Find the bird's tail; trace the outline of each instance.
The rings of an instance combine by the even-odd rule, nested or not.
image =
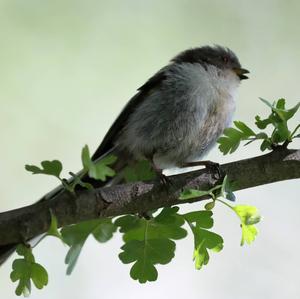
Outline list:
[[[120,183],[124,179],[119,175],[122,171],[128,164],[128,156],[124,157],[124,155],[117,151],[113,149],[102,156],[96,161],[98,161],[110,154],[116,155],[118,158],[114,165],[109,166],[114,169],[117,175],[115,177],[109,178],[104,182],[98,180],[90,179],[87,175],[82,178],[83,181],[92,184],[94,188],[98,188],[109,185],[114,185]],[[18,244],[9,244],[7,245],[0,246],[0,267],[14,252]],[[65,191],[64,186],[60,185],[42,197],[38,202],[47,200],[47,201],[52,199],[60,193]],[[72,182],[73,178],[72,177],[69,181],[70,184]]]

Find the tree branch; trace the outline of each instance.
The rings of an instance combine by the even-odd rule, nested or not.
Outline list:
[[[29,206],[5,212],[0,213],[0,246],[24,242],[38,235],[47,231],[50,223],[50,209],[57,218],[59,226],[63,226],[101,217],[114,216],[131,213],[139,213],[162,207],[208,199],[204,197],[190,200],[178,200],[181,190],[185,188],[195,188],[201,190],[208,190],[220,182],[212,171],[204,170],[200,170],[192,172],[171,176],[172,187],[168,190],[157,182],[138,182],[90,190],[78,191],[75,195],[65,191],[50,200],[41,201]],[[227,174],[230,181],[234,181],[234,191],[285,180],[300,178],[300,150],[291,150],[280,148],[268,154],[252,158],[220,165],[221,172]]]

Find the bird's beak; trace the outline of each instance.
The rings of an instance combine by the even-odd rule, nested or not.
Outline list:
[[[240,80],[247,79],[248,79],[248,77],[244,75],[250,73],[247,69],[239,68],[233,68],[233,70],[237,75],[240,79]]]

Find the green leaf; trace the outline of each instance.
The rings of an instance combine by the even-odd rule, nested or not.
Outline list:
[[[93,230],[93,235],[96,240],[101,243],[104,243],[111,239],[113,236],[113,235],[117,228],[112,222],[111,219],[107,218],[103,219],[102,219],[101,223]]]
[[[168,239],[148,239],[146,233],[145,239],[141,241],[137,240],[132,240],[121,247],[123,251],[119,255],[120,260],[125,264],[134,262],[130,272],[130,276],[135,280],[137,280],[141,283],[144,283],[148,281],[156,281],[158,274],[154,264],[165,264],[169,263],[174,256],[175,248],[175,242]]]
[[[177,214],[178,209],[176,206],[171,208],[163,208],[160,214],[150,220],[148,220],[131,215],[122,216],[115,221],[115,225],[120,226],[120,232],[124,232],[123,239],[126,243],[131,240],[144,240],[144,235],[145,228],[147,225],[147,237],[150,239],[159,239],[168,238],[176,240],[186,237],[186,231],[181,227],[184,223],[184,219]]]
[[[287,120],[292,118],[298,110],[300,106],[300,102],[298,102],[294,107],[286,111],[285,115],[285,119]]]
[[[256,122],[255,121],[256,126],[260,129],[265,129],[268,125],[272,124],[272,120],[270,118],[264,119],[262,120],[260,116],[257,115],[255,118]]]
[[[25,169],[33,174],[42,174],[56,176],[54,177],[60,178],[60,176],[62,169],[62,164],[61,162],[57,160],[52,160],[54,161],[42,161],[41,164],[42,168],[37,167],[39,166],[31,165],[25,165]]]
[[[224,137],[219,138],[218,143],[220,144],[219,147],[219,148],[223,154],[232,153],[237,149],[242,139],[243,134],[239,131],[233,128],[228,128],[224,130]]]
[[[209,260],[209,256],[208,249],[218,252],[223,248],[223,240],[221,236],[217,234],[207,230],[208,229],[213,227],[213,220],[212,215],[214,214],[210,211],[195,211],[182,215],[186,221],[189,225],[193,233],[194,237],[194,249],[193,258],[195,262],[195,268],[200,270],[202,266],[207,264]]]
[[[226,128],[224,131],[223,136],[218,139],[219,147],[220,151],[225,155],[229,153],[233,153],[238,147],[240,143],[242,140],[246,140],[253,136],[255,137],[256,136],[255,132],[244,123],[240,121],[235,121],[234,124],[237,128]]]
[[[41,289],[48,284],[48,274],[44,267],[37,263],[35,263],[31,265],[31,278],[36,288]]]
[[[61,230],[61,232],[63,239],[70,247],[64,262],[68,265],[67,269],[67,273],[69,276],[72,272],[75,266],[83,246],[88,236],[92,234],[97,241],[101,242],[105,242],[112,238],[114,231],[115,233],[116,228],[109,218],[99,219],[86,221],[73,225],[65,227]]]
[[[255,239],[257,235],[258,231],[255,225],[256,224],[260,221],[260,216],[257,208],[253,206],[243,205],[238,205],[234,207],[233,208],[233,209],[236,213],[240,219],[241,221],[242,234],[241,245],[244,245],[245,242],[249,244],[251,244]]]
[[[268,101],[260,97],[259,98],[260,100],[272,109],[273,109],[273,105]]]
[[[284,110],[285,108],[285,99],[281,98],[282,99],[278,99],[276,104],[276,108],[279,109],[280,109]]]
[[[139,258],[134,264],[131,269],[130,274],[130,275],[134,280],[138,280],[141,283],[145,283],[148,281],[153,281],[157,280],[158,274],[157,270],[156,269],[153,264],[153,261],[148,261],[146,255],[146,251],[145,254],[141,252],[140,252],[136,254],[140,257]],[[134,246],[135,244],[133,243],[131,244],[127,244],[122,247],[122,249],[126,252],[130,251],[130,246]],[[120,254],[119,256],[121,260],[125,257]],[[144,247],[140,249],[144,250]],[[153,246],[154,245],[150,243],[150,245],[152,245]],[[125,263],[124,260],[123,263]],[[136,244],[139,245],[141,244]]]
[[[114,170],[108,166],[115,163],[117,159],[117,157],[112,155],[109,155],[99,161],[95,163],[95,167],[94,170],[90,170],[91,177],[105,181],[106,179],[106,177],[112,177],[116,174]]]
[[[215,200],[212,201],[207,203],[206,203],[204,207],[206,209],[204,210],[211,211],[215,206]]]
[[[233,192],[233,182],[230,182],[227,175],[224,178],[222,185],[221,192],[221,196],[231,201],[235,201],[236,199],[236,198]]]
[[[50,226],[48,230],[47,235],[53,236],[58,238],[63,241],[62,237],[59,231],[58,232],[57,219],[55,215],[54,215],[52,211],[50,211],[51,217],[51,221]]]
[[[296,104],[293,108],[289,109],[285,109],[285,100],[283,99],[279,99],[277,103],[276,108],[274,106],[272,109],[280,118],[281,120],[286,121],[293,117],[299,108],[300,106],[300,102]]]
[[[263,132],[257,134],[255,139],[263,139],[260,149],[263,151],[267,149],[271,150],[273,145],[277,145],[286,141],[291,141],[293,137],[294,131],[292,134],[290,131],[287,124],[288,120],[294,116],[300,106],[300,102],[291,109],[287,109],[285,106],[286,102],[285,99],[280,99],[276,102],[272,104],[264,99],[261,99],[267,106],[271,108],[271,113],[268,118],[262,120],[260,116],[255,116],[257,128],[264,129],[271,124],[274,128],[271,137],[269,137]]]
[[[260,147],[261,151],[265,151],[266,149],[270,149],[268,150],[272,149],[271,147],[272,143],[268,140],[263,140],[263,141]]]
[[[215,233],[208,231],[197,226],[193,228],[195,247],[193,255],[193,259],[195,260],[195,267],[197,270],[201,269],[203,265],[207,265],[209,260],[209,256],[208,249],[218,252],[222,250],[223,246],[223,238],[219,235]]]
[[[183,215],[184,219],[189,223],[191,224],[195,224],[200,227],[208,229],[213,227],[213,220],[212,215],[214,214],[210,211],[202,210],[200,211],[195,211],[184,214]]]
[[[82,151],[81,157],[84,170],[88,172],[89,177],[93,178],[97,180],[105,181],[107,177],[111,177],[115,175],[115,171],[107,165],[110,165],[116,162],[117,158],[117,157],[113,155],[109,155],[100,160],[94,163],[91,159],[88,146],[86,144]]]
[[[89,150],[88,145],[86,145],[82,148],[81,157],[82,163],[84,170],[88,172],[91,167],[93,167],[93,161],[91,159]]]
[[[80,176],[77,175],[71,172],[70,171],[70,175],[74,178],[68,186],[69,190],[73,193],[77,185],[79,185],[84,188],[89,190],[93,190],[94,188],[92,184],[85,182],[82,181]]]
[[[31,249],[23,245],[18,245],[16,251],[19,255],[24,257],[21,259],[15,259],[12,266],[12,271],[10,277],[13,282],[19,281],[18,285],[15,292],[18,296],[22,295],[27,296],[31,293],[31,280],[37,288],[41,289],[48,284],[48,276],[47,272],[44,267],[37,263],[36,263],[33,255]]]
[[[285,121],[286,121],[293,117],[299,108],[300,106],[300,102],[297,103],[294,107],[290,109],[286,109],[285,106],[285,99],[281,99],[277,100],[278,101],[273,104],[272,104],[266,100],[265,100],[261,98],[259,99],[264,102],[267,106],[269,106],[274,114],[278,116],[280,120]],[[272,120],[273,125],[276,119],[273,114],[273,119],[270,115],[269,119]]]
[[[244,133],[244,136],[256,136],[255,132],[244,123],[240,121],[234,121],[235,126],[242,132]]]
[[[275,131],[272,135],[271,140],[272,138],[273,143],[277,143],[284,142],[284,141],[289,139],[291,133],[288,129],[287,122],[285,121],[281,121],[283,122],[278,122],[274,124],[274,125],[276,129]]]
[[[131,277],[141,283],[145,283],[147,281],[153,281],[157,279],[157,271],[155,267],[156,264],[165,264],[171,261],[174,256],[175,248],[175,243],[171,240],[183,239],[186,235],[186,231],[181,227],[184,223],[184,220],[181,215],[177,214],[179,208],[175,207],[170,208],[165,208],[155,217],[149,220],[131,215],[122,216],[115,221],[115,225],[119,226],[120,230],[123,234],[123,239],[125,243],[121,248],[123,250],[119,255],[120,260],[125,264],[134,262],[130,272]]]
[[[119,217],[115,220],[114,224],[119,227],[119,229],[121,233],[125,233],[132,230],[138,229],[142,224],[143,219],[134,215],[127,215]],[[123,237],[124,239],[124,236]]]
[[[260,132],[262,133],[258,133],[256,136],[256,139],[268,139],[268,135],[266,133]]]
[[[233,187],[231,182],[229,182],[227,175],[226,175],[223,180],[222,185],[217,185],[212,188],[209,190],[205,191],[194,189],[184,189],[180,194],[179,199],[182,200],[186,200],[200,197],[205,196],[209,196],[213,198],[214,199],[216,199],[216,197],[221,196],[229,200],[234,201],[235,201],[235,196],[232,190],[232,186]]]
[[[194,198],[202,197],[203,196],[210,195],[210,190],[208,191],[204,191],[193,189],[184,189],[180,194],[179,199],[182,200],[186,200]]]
[[[196,198],[204,196],[209,196],[214,199],[218,196],[222,188],[222,185],[217,185],[206,191],[194,189],[184,189],[180,194],[179,199],[184,200],[193,199],[191,198]],[[219,192],[216,192],[217,191]]]
[[[124,177],[127,183],[128,182],[141,181],[145,181],[153,179],[157,176],[156,175],[152,167],[150,162],[146,160],[137,161],[134,165],[128,166],[124,169]]]

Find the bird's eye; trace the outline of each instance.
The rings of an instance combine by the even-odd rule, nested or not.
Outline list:
[[[228,63],[229,60],[227,56],[223,56],[222,59],[224,63]]]

